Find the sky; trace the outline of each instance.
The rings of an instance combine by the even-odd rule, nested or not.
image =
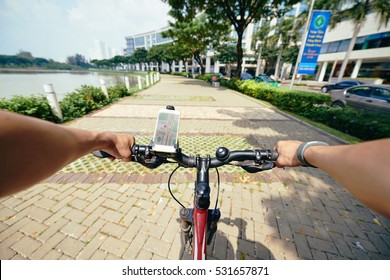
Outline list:
[[[0,55],[15,55],[21,50],[28,51],[35,57],[41,57],[58,61],[65,61],[66,57],[77,54],[81,54],[90,59],[95,48],[95,41],[100,40],[111,48],[121,52],[126,46],[125,37],[159,29],[167,26],[171,18],[167,15],[169,11],[169,6],[160,0],[0,0]]]

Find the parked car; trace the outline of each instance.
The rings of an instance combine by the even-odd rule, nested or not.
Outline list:
[[[253,76],[249,73],[241,73],[240,75],[240,79],[243,80],[248,80],[253,79]]]
[[[347,105],[354,107],[390,113],[390,85],[360,85],[349,88],[345,90],[339,90],[331,92],[332,104],[333,107],[343,107]]]
[[[335,89],[343,89],[358,85],[363,84],[362,82],[358,81],[341,81],[341,82],[333,84],[329,84],[322,86],[321,91],[325,93]]]
[[[279,83],[268,76],[266,75],[258,75],[260,76],[255,76],[254,79],[256,82],[263,82],[274,87],[280,87]]]

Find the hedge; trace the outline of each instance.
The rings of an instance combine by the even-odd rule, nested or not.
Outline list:
[[[252,80],[241,81],[236,79],[219,79],[221,85],[261,100],[268,101],[273,105],[283,110],[288,111],[326,125],[347,134],[358,138],[362,140],[371,140],[390,137],[390,115],[377,112],[362,110],[357,110],[350,107],[338,108],[333,108],[330,106],[331,98],[329,94],[314,93],[303,91],[285,89],[272,87],[264,83],[258,83]],[[213,75],[203,75],[197,78],[210,82]]]
[[[85,85],[73,92],[67,94],[59,103],[63,116],[63,121],[54,115],[48,102],[45,96],[41,95],[21,96],[14,96],[10,99],[0,98],[0,109],[6,110],[17,113],[42,119],[56,123],[65,122],[85,115],[104,106],[116,101],[122,97],[129,96],[138,91],[138,88],[132,88],[129,93],[125,85],[119,85],[108,88],[109,99],[107,99],[100,88]]]

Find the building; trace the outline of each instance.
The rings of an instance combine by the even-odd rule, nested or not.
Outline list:
[[[149,50],[152,46],[157,45],[173,42],[173,38],[164,38],[162,35],[163,32],[168,30],[170,28],[166,27],[161,29],[157,30],[130,36],[125,37],[126,41],[126,47],[127,45],[126,54],[129,56],[133,54],[136,49],[143,48],[147,50]]]
[[[348,66],[345,73],[344,77],[355,79],[361,79],[365,78],[376,79],[381,79],[385,83],[390,83],[390,24],[379,28],[378,17],[373,12],[368,16],[358,35],[356,43],[350,57]],[[337,78],[339,70],[343,61],[353,33],[354,26],[352,22],[348,20],[340,23],[333,29],[328,28],[318,60],[318,68],[315,74],[316,81],[330,81]],[[241,71],[247,70],[253,74],[256,68],[257,60],[254,56],[255,55],[253,37],[256,33],[262,24],[269,24],[272,26],[279,24],[275,18],[270,22],[263,20],[249,24],[244,33],[244,37],[242,42],[244,51],[248,56],[243,58],[243,63]],[[140,48],[150,49],[153,45],[163,44],[174,41],[170,38],[162,38],[161,33],[169,28],[166,27],[159,30],[126,37],[127,51],[127,55],[131,55],[135,49]],[[213,50],[209,50],[204,60],[206,73],[217,73],[226,71],[226,65],[222,64],[217,61],[213,61],[212,57],[214,54]],[[298,17],[302,11],[308,8],[306,4],[298,3],[293,8],[286,16]],[[280,68],[282,72],[278,76],[284,78],[288,78],[292,73],[292,69],[291,65],[285,64]],[[174,71],[188,71],[188,68],[182,67],[183,63],[179,62],[179,68],[176,64]],[[235,32],[232,27],[232,38],[236,36]]]
[[[344,77],[349,77],[353,79],[361,79],[368,78],[375,79],[379,78],[385,83],[390,83],[390,25],[379,27],[379,18],[375,13],[371,13],[367,17],[365,22],[362,26],[359,33],[354,47],[349,59],[349,63],[345,72]],[[319,69],[317,72],[317,81],[328,81],[337,78],[354,30],[354,25],[351,20],[340,22],[333,30],[328,28],[318,60]]]
[[[90,58],[91,60],[96,59],[98,60],[109,59],[115,56],[120,55],[120,52],[106,45],[105,42],[99,40],[95,40],[95,44],[94,49],[90,51]]]

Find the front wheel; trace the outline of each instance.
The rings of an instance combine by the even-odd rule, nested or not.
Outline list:
[[[328,87],[322,87],[321,90],[323,93],[327,93],[329,91]]]
[[[334,101],[331,105],[332,107],[337,108],[341,108],[345,107],[345,104],[341,101],[338,100]]]

